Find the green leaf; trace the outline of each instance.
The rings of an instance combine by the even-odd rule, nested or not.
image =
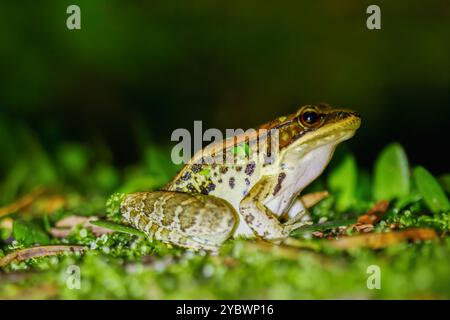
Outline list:
[[[426,204],[433,213],[437,213],[450,210],[450,204],[449,200],[438,182],[425,168],[419,166],[414,169],[413,174],[414,179],[418,189],[424,200]]]
[[[371,176],[369,172],[361,168],[358,172],[357,183],[357,187],[355,191],[355,195],[357,199],[362,200],[370,201],[372,198],[372,194],[373,190],[372,185],[373,187]]]
[[[355,197],[357,182],[357,178],[358,178],[356,161],[353,155],[349,153],[344,155],[334,167],[328,177],[328,185],[331,191],[337,194],[336,201],[336,209],[339,211],[344,211],[350,208],[355,202]]]
[[[133,235],[145,237],[145,233],[142,232],[138,230],[128,226],[116,223],[104,220],[97,220],[95,221],[91,221],[90,223],[97,226],[109,229],[114,231],[131,234]]]
[[[444,189],[446,192],[450,194],[450,174],[446,174],[444,175],[439,177],[439,181],[441,185]]]
[[[410,190],[409,163],[405,152],[401,145],[397,143],[392,143],[383,150],[378,157],[375,164],[374,183],[374,196],[376,200],[389,200],[402,197],[408,195]]]
[[[18,242],[23,244],[27,246],[34,244],[49,244],[49,237],[42,229],[37,226],[33,224],[18,220],[15,220],[13,226],[13,236]]]
[[[395,203],[395,208],[399,209],[399,210],[403,209],[407,206],[411,205],[413,203],[421,200],[423,196],[415,191],[405,196],[398,198],[396,202]]]

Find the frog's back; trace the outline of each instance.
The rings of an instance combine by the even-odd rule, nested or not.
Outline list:
[[[176,191],[194,193],[210,194],[228,201],[237,209],[239,201],[247,194],[253,184],[257,181],[260,176],[260,162],[257,157],[259,153],[258,148],[266,148],[266,141],[261,139],[260,131],[252,130],[224,140],[215,142],[196,153],[192,159],[183,168],[163,189],[171,191]],[[245,155],[236,155],[236,148],[240,148]]]
[[[207,195],[211,195],[225,200],[232,204],[235,209],[238,210],[240,201],[248,193],[251,188],[258,180],[261,174],[261,168],[257,165],[257,161],[250,160],[245,162],[237,164],[187,164],[181,171],[169,184],[164,187],[164,190],[192,193],[201,193]]]

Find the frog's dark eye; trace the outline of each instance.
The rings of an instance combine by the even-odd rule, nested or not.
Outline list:
[[[313,127],[317,125],[321,122],[321,115],[314,109],[306,109],[300,114],[299,118],[300,124],[306,127]]]

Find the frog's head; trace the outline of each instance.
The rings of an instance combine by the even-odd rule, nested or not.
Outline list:
[[[360,126],[361,118],[357,113],[349,110],[341,109],[334,109],[326,105],[308,105],[300,108],[297,112],[277,119],[261,127],[269,130],[275,129],[278,133],[278,153],[275,159],[281,170],[290,170],[297,181],[294,192],[299,191],[307,185],[319,175],[325,168],[329,162],[337,145],[341,142],[352,137]]]
[[[339,109],[334,109],[325,105],[308,105],[300,108],[296,113],[277,119],[265,128],[278,129],[279,141],[279,151],[276,161],[278,165],[276,170],[284,171],[291,179],[286,190],[289,194],[297,194],[318,176],[321,174],[329,162],[337,145],[341,142],[352,137],[361,124],[361,117],[355,112],[349,110]]]
[[[297,112],[281,118],[277,119],[275,123],[270,124],[270,129],[277,129],[279,136],[279,150],[283,153],[291,151],[301,151],[304,153],[325,145],[335,145],[352,137],[361,124],[361,117],[354,111],[342,109],[334,109],[326,105],[307,105],[300,108]]]

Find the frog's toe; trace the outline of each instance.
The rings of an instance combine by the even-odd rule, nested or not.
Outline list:
[[[310,217],[307,210],[303,210],[301,211],[287,221],[286,221],[284,225],[289,226],[289,225],[293,225],[297,223],[302,222],[309,221],[310,219]]]
[[[303,220],[286,226],[287,229],[289,234],[294,231],[300,228],[301,227],[309,225],[311,225],[314,223],[311,221],[303,221]]]

